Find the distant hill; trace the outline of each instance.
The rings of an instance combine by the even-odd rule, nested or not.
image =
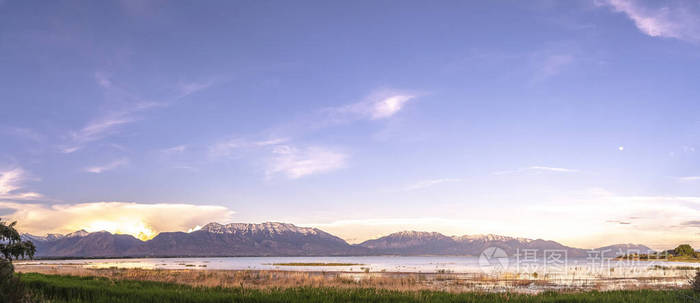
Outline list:
[[[618,244],[606,246],[597,249],[597,250],[610,252],[605,256],[617,256],[623,254],[629,254],[633,253],[646,254],[655,252],[654,250],[644,245],[638,244],[634,244],[628,243],[630,244]]]
[[[355,245],[351,245],[342,239],[316,228],[299,227],[292,224],[271,222],[259,224],[233,223],[224,225],[216,223],[209,223],[200,230],[188,233],[180,232],[164,232],[145,242],[129,235],[112,234],[106,231],[89,233],[83,230],[64,235],[52,234],[45,236],[39,236],[24,234],[23,238],[32,241],[37,247],[37,257],[95,257],[202,256],[339,256],[362,255],[470,255],[477,256],[487,247],[499,247],[511,256],[528,249],[539,251],[538,257],[545,250],[566,250],[568,257],[586,257],[590,250],[569,247],[554,241],[535,239],[516,238],[496,235],[480,235],[448,236],[434,232],[402,231]],[[618,244],[595,249],[609,252],[606,256],[611,256],[620,251],[625,252],[629,249],[645,252],[653,250],[641,244]]]
[[[62,236],[57,236],[41,238],[29,235],[24,237],[33,242],[37,248],[37,252],[36,256],[76,257],[115,256],[127,256],[130,250],[142,244],[143,242],[130,235],[126,235],[112,234],[108,232],[98,232],[88,233],[84,231],[79,231]]]
[[[538,239],[536,240],[495,235],[474,235],[451,237],[436,233],[409,231],[404,231],[364,242],[358,245],[371,249],[373,252],[381,254],[406,255],[478,255],[488,247],[497,247],[502,249],[509,255],[513,255],[525,249],[534,249],[543,254],[545,250],[563,250],[567,252],[567,256],[574,257],[587,256],[587,250],[568,247],[556,242]]]

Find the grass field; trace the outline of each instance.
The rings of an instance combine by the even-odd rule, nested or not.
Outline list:
[[[480,293],[454,293],[434,291],[422,291],[418,292],[382,290],[363,288],[348,289],[303,287],[299,288],[277,289],[217,288],[194,287],[177,284],[145,281],[113,280],[105,278],[50,275],[29,273],[20,275],[22,280],[38,299],[48,302],[91,302],[100,303],[113,302],[117,303],[124,302],[136,303],[195,302],[209,303],[218,302],[486,302],[637,302],[700,302],[700,295],[688,290],[650,290],[562,293],[549,292],[536,295]]]

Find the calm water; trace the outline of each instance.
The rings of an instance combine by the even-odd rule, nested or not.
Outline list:
[[[233,257],[211,258],[150,258],[71,260],[38,260],[17,263],[29,265],[81,266],[88,268],[110,268],[175,269],[224,270],[284,270],[295,271],[390,272],[439,273],[472,273],[501,275],[509,273],[516,273],[530,275],[540,275],[546,274],[564,277],[574,276],[578,278],[607,276],[612,277],[646,277],[685,272],[689,269],[677,270],[681,266],[700,268],[700,264],[696,263],[652,261],[620,261],[608,259],[596,260],[581,258],[551,261],[541,259],[525,261],[512,258],[504,258],[486,259],[482,257],[458,256],[367,256],[363,257]],[[280,266],[273,263],[354,263],[359,265],[345,266]],[[658,265],[668,268],[663,269],[653,268]]]

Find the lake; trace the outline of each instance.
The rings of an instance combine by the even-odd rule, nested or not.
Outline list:
[[[658,289],[686,287],[690,277],[700,267],[700,263],[692,263],[661,261],[634,261],[607,259],[572,258],[560,260],[543,258],[526,260],[515,258],[481,257],[466,256],[368,256],[346,257],[248,257],[95,259],[63,260],[39,260],[15,262],[17,271],[56,274],[112,276],[122,274],[131,269],[160,270],[172,270],[167,275],[177,275],[181,272],[215,272],[224,278],[214,284],[226,282],[238,271],[251,272],[253,276],[268,276],[255,274],[258,270],[277,272],[271,283],[280,277],[295,276],[300,273],[312,277],[322,277],[331,283],[339,278],[370,283],[376,278],[391,281],[422,281],[416,287],[436,290],[470,291],[474,290],[495,292],[508,291],[535,293],[548,290],[605,290],[651,288]],[[346,263],[341,266],[286,266],[279,263],[293,264],[306,263]]]
[[[637,261],[606,259],[594,260],[587,258],[570,258],[555,262],[540,258],[526,261],[513,258],[490,258],[467,256],[355,256],[351,257],[218,257],[196,258],[144,258],[120,259],[40,260],[17,262],[18,265],[61,265],[80,266],[88,268],[113,268],[171,269],[228,270],[267,270],[349,272],[365,272],[442,273],[474,273],[500,275],[505,273],[537,275],[547,274],[553,276],[602,276],[616,277],[643,276],[655,276],[661,271],[666,272],[685,267],[700,268],[700,264],[694,263],[659,261]],[[280,263],[350,263],[358,265],[331,266],[295,266],[275,265]]]

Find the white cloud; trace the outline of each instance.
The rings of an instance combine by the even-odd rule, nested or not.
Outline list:
[[[441,178],[439,179],[433,179],[420,181],[416,183],[412,184],[408,186],[403,189],[405,191],[410,191],[419,190],[431,187],[440,184],[446,183],[459,182],[463,181],[462,179],[452,178]]]
[[[410,100],[415,97],[408,95],[396,95],[381,100],[373,104],[372,108],[370,112],[373,119],[378,119],[390,117],[402,109],[406,102]]]
[[[98,174],[106,171],[111,170],[129,163],[128,159],[124,158],[120,159],[118,159],[103,165],[87,167],[84,170],[87,172],[94,173]]]
[[[10,220],[17,220],[19,231],[40,235],[48,233],[67,233],[82,229],[92,232],[104,230],[114,233],[129,234],[142,238],[150,238],[159,232],[174,231],[186,231],[195,226],[200,226],[210,222],[229,222],[234,212],[223,206],[168,203],[149,204],[129,202],[102,202],[71,204],[52,204],[54,205],[0,202],[0,208],[13,210],[8,216]]]
[[[408,102],[417,97],[413,94],[391,91],[380,91],[372,94],[362,101],[355,103],[339,107],[327,109],[326,111],[331,114],[331,119],[335,122],[343,122],[358,119],[368,119],[375,120],[388,118],[399,112]]]
[[[278,174],[282,174],[291,179],[295,179],[314,174],[325,173],[345,167],[348,156],[346,154],[321,147],[314,147],[298,148],[286,145],[277,145],[273,150],[274,155],[268,166],[267,172],[268,176]]]
[[[654,7],[644,4],[640,1],[632,0],[598,0],[595,4],[611,7],[614,11],[626,14],[635,24],[638,29],[643,33],[652,37],[664,37],[677,39],[692,42],[700,42],[700,9],[697,2],[669,2],[659,3],[651,2],[651,4],[658,4]]]
[[[28,179],[24,170],[20,168],[7,169],[9,170],[0,171],[0,200],[34,200],[44,197],[40,194],[34,192],[22,191],[22,183]]]
[[[348,156],[341,152],[318,146],[312,146],[298,147],[288,144],[289,138],[275,138],[260,140],[251,140],[236,137],[221,141],[209,147],[209,156],[215,159],[220,158],[235,158],[247,155],[252,156],[261,157],[266,163],[265,172],[268,178],[277,175],[283,175],[291,179],[297,179],[306,176],[316,174],[325,173],[345,167]]]

